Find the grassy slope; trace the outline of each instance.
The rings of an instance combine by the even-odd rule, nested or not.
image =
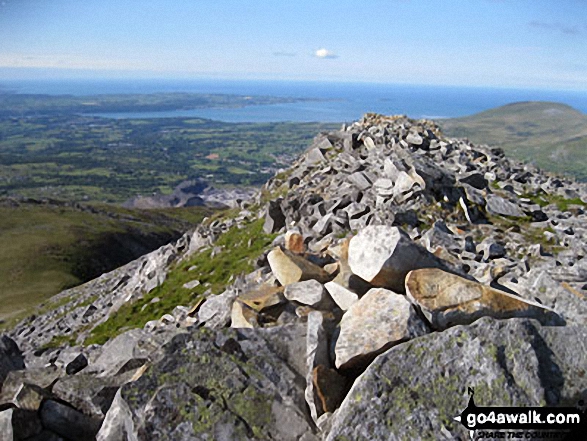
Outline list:
[[[202,219],[210,211],[198,208],[145,211],[131,210],[110,206],[87,206],[58,203],[41,203],[30,201],[17,201],[10,199],[0,199],[0,319],[3,320],[22,313],[62,290],[89,280],[130,261],[178,237],[181,233]]]
[[[454,137],[468,137],[472,142],[502,147],[507,154],[522,160],[529,161],[546,170],[574,175],[582,180],[587,180],[587,116],[567,105],[547,102],[524,102],[511,104],[466,117],[438,121],[445,134]]]

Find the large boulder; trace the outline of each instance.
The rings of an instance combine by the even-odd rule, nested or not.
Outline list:
[[[406,279],[406,289],[408,298],[414,303],[418,305],[434,329],[441,330],[459,324],[469,324],[483,316],[489,316],[500,319],[518,317],[536,318],[545,324],[563,324],[562,319],[551,309],[537,303],[478,283],[438,269],[421,269],[410,272]]]
[[[466,408],[468,401],[467,388],[474,388],[476,406],[576,406],[580,399],[586,399],[587,383],[587,328],[578,326],[568,327],[542,327],[537,321],[526,319],[497,320],[484,318],[469,326],[458,326],[441,333],[432,333],[393,348],[378,357],[356,381],[340,408],[335,414],[327,440],[404,440],[408,439],[441,440],[469,439],[469,433],[454,418]]]
[[[203,439],[228,439],[251,440],[255,439],[298,440],[305,435],[308,440],[315,439],[313,425],[304,398],[306,362],[306,326],[298,325],[268,329],[242,330],[227,329],[218,331],[202,328],[177,336],[163,348],[161,360],[135,382],[123,386],[106,418],[99,440]],[[113,435],[125,431],[127,435],[117,438]]]
[[[405,297],[383,288],[373,288],[356,303],[352,305],[344,315],[340,323],[340,333],[336,342],[335,349],[336,359],[335,363],[337,368],[347,369],[352,368],[362,368],[377,355],[395,345],[426,333],[427,328],[423,321],[418,317],[415,310]]]
[[[403,293],[405,277],[409,271],[416,269],[441,266],[441,262],[433,255],[424,248],[412,241],[410,237],[404,231],[397,227],[381,226],[368,226],[362,230],[350,240],[348,255],[348,262],[353,273],[375,286],[388,288],[396,292]]]

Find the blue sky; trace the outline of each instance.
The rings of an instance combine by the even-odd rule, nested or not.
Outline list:
[[[575,89],[587,91],[587,0],[363,0],[298,0],[294,2],[257,0],[0,0],[0,77],[73,76],[291,79],[401,83]]]

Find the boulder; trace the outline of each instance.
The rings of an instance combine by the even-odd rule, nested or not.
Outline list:
[[[28,410],[24,410],[16,408],[0,411],[0,440],[5,441],[12,441],[23,440],[31,438],[42,433],[43,427],[39,418],[36,412]]]
[[[518,205],[503,198],[495,195],[488,195],[486,202],[486,209],[490,214],[497,215],[513,217],[523,217],[526,215],[524,213]]]
[[[52,390],[53,394],[58,398],[72,405],[77,409],[87,415],[99,418],[103,418],[108,410],[120,385],[125,381],[121,378],[102,378],[91,375],[83,374],[65,377],[57,381]]]
[[[347,311],[352,305],[358,301],[359,296],[355,293],[333,281],[332,281],[325,284],[324,286],[338,307],[344,311]]]
[[[458,326],[441,333],[432,333],[395,347],[379,356],[355,382],[339,409],[332,418],[332,428],[324,439],[331,441],[346,439],[356,441],[429,439],[442,440],[470,439],[468,431],[454,419],[467,407],[469,397],[467,393],[468,388],[474,389],[476,406],[498,406],[509,407],[532,406],[576,406],[579,400],[586,398],[587,378],[584,371],[587,364],[587,330],[584,326],[564,327],[543,327],[536,321],[525,319],[498,320],[484,318],[469,326]]]
[[[235,290],[227,289],[222,294],[216,295],[210,295],[201,306],[198,312],[198,319],[201,323],[205,323],[205,326],[211,328],[221,328],[229,325],[233,303],[237,295]]]
[[[309,305],[317,309],[328,309],[332,306],[332,302],[326,291],[321,283],[315,280],[309,280],[295,283],[285,286],[284,297],[291,301],[296,301],[305,305]]]
[[[440,267],[441,263],[438,259],[424,248],[412,241],[406,233],[398,227],[380,226],[368,226],[362,230],[350,240],[348,255],[348,263],[353,273],[374,286],[388,288],[400,293],[404,292],[404,280],[408,272],[415,269],[431,267]]]
[[[340,333],[336,341],[335,348],[336,359],[335,363],[337,368],[346,369],[354,368],[359,370],[364,367],[377,355],[393,346],[428,332],[427,327],[417,315],[415,310],[405,297],[394,292],[381,288],[373,288],[358,301],[350,307],[343,317],[340,323]]]
[[[275,233],[285,226],[286,219],[281,207],[280,200],[275,201],[270,201],[268,205],[266,210],[265,221],[263,228],[264,232],[267,234]]]
[[[231,328],[253,328],[258,326],[257,318],[257,314],[255,310],[244,304],[238,299],[232,304],[231,319]]]
[[[312,263],[300,256],[292,253],[290,251],[276,247],[267,256],[269,264],[274,275],[283,287],[284,286],[301,281],[313,279],[322,283],[330,280],[330,275],[322,268]]]
[[[24,360],[16,342],[4,334],[0,339],[0,388],[9,372],[12,371],[25,369]]]
[[[310,437],[315,431],[304,400],[305,378],[297,369],[305,370],[306,328],[301,325],[268,329],[242,330],[226,329],[217,331],[201,328],[177,336],[161,350],[160,361],[135,382],[123,386],[106,418],[98,440],[207,439],[259,439],[296,441],[306,434]],[[106,436],[117,432],[117,428],[127,430],[126,438],[114,438]],[[295,367],[300,361],[302,366]]]
[[[420,307],[433,329],[440,330],[459,324],[469,324],[482,317],[487,316],[503,319],[517,317],[535,318],[546,324],[561,324],[562,320],[553,310],[537,303],[478,283],[438,269],[421,269],[410,272],[406,279],[406,291],[409,299]]]
[[[88,361],[85,355],[80,353],[77,357],[74,358],[71,362],[66,365],[66,375],[73,375],[79,372],[88,366]]]
[[[271,307],[286,302],[283,293],[285,288],[273,286],[266,284],[262,284],[249,291],[239,296],[238,299],[247,306],[259,312]]]
[[[101,426],[102,420],[90,417],[74,409],[56,401],[50,400],[46,400],[43,404],[40,410],[40,416],[43,427],[67,439],[79,441],[90,441],[94,440]]]

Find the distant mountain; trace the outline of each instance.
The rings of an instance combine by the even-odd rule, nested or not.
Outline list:
[[[587,115],[567,105],[549,102],[519,102],[496,108],[467,117],[441,120],[439,124],[446,135],[453,137],[466,137],[475,143],[502,147],[508,155],[518,159],[531,162],[545,170],[573,175],[583,181],[587,180]]]

